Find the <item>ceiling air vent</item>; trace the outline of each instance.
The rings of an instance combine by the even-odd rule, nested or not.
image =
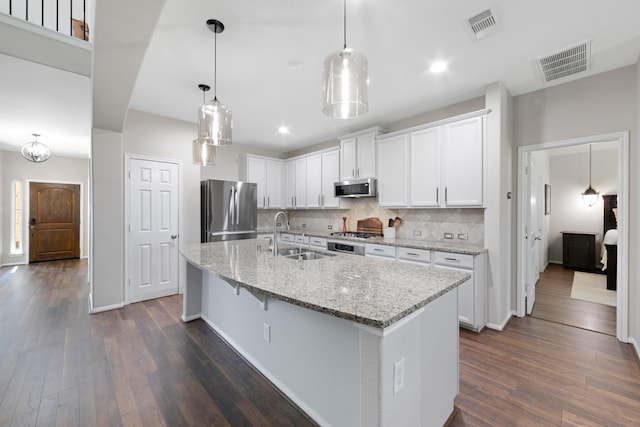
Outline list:
[[[591,62],[591,39],[577,45],[537,58],[536,62],[541,73],[542,77],[545,82],[549,82],[561,78],[590,70]]]
[[[499,21],[495,12],[491,9],[487,9],[464,21],[464,24],[472,38],[478,40],[497,32]]]

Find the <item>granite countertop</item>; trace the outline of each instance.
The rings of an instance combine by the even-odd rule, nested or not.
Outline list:
[[[416,249],[422,249],[472,255],[478,255],[487,251],[483,246],[460,243],[462,241],[452,241],[451,243],[439,241],[432,241],[416,239],[389,239],[381,237],[371,238],[366,239],[360,238],[337,236],[332,236],[330,232],[322,232],[302,230],[292,230],[288,231],[281,227],[278,232],[295,234],[299,235],[303,233],[308,236],[328,238],[338,240],[347,240],[400,247],[404,247]],[[257,229],[259,234],[273,233],[273,229]]]
[[[181,252],[188,262],[204,270],[215,273],[231,284],[243,287],[252,292],[370,326],[384,328],[389,326],[463,283],[471,277],[468,273],[436,269],[431,267],[353,255],[330,252],[331,256],[316,260],[300,261],[279,256],[274,256],[266,249],[264,240],[258,239],[184,245]],[[278,244],[279,248],[292,247],[292,245]],[[257,244],[262,245],[263,251],[256,251]]]

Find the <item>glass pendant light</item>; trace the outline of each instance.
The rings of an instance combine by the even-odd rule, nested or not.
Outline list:
[[[206,139],[197,139],[193,141],[193,163],[204,166],[211,165],[215,165],[215,146],[207,141]],[[210,90],[210,86],[203,84],[199,84],[198,87],[203,93],[203,103],[198,111],[204,111],[206,103],[205,98],[205,93]]]
[[[22,146],[21,152],[22,156],[26,159],[32,162],[39,163],[43,162],[49,159],[50,155],[50,151],[47,146],[37,141],[37,138],[41,135],[33,133],[34,141],[26,144]]]
[[[322,110],[325,115],[336,118],[354,118],[365,114],[368,110],[368,62],[364,55],[347,47],[346,34],[346,0],[344,0],[344,45],[343,50],[333,53],[325,59],[323,69],[323,106]]]
[[[582,194],[583,201],[590,207],[591,207],[597,202],[599,198],[599,194],[596,190],[592,188],[591,181],[591,168],[592,156],[591,152],[592,148],[590,143],[589,148],[589,186]]]
[[[204,143],[215,145],[230,145],[232,142],[232,114],[231,110],[219,101],[216,96],[217,92],[217,34],[224,30],[224,25],[219,21],[214,19],[210,19],[205,23],[214,34],[214,99],[203,103],[199,110],[199,117],[198,140]]]

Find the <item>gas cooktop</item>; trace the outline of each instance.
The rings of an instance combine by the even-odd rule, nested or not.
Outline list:
[[[358,232],[348,231],[346,232],[335,232],[331,233],[332,236],[345,237],[362,238],[364,239],[378,237],[382,237],[382,235],[374,233],[362,232]]]

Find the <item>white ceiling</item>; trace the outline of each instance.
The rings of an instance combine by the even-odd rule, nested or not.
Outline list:
[[[616,0],[519,0],[503,1],[347,0],[348,46],[364,53],[369,60],[370,110],[364,117],[348,120],[331,119],[321,114],[321,69],[325,56],[342,48],[342,0],[256,0],[168,0],[150,44],[131,99],[131,108],[195,123],[197,109],[203,98],[198,83],[213,85],[214,34],[204,24],[209,17],[221,20],[227,29],[218,36],[218,98],[234,112],[234,142],[263,146],[284,152],[321,142],[370,126],[379,125],[484,94],[485,85],[501,80],[513,96],[550,86],[542,81],[534,66],[533,59],[586,40],[592,40],[592,69],[582,75],[558,80],[556,84],[636,63],[640,50],[640,2]],[[11,103],[1,103],[0,145],[18,147],[28,141],[31,133],[43,133],[42,142],[50,142],[54,152],[58,140],[72,141],[81,134],[87,147],[90,134],[89,79],[26,63],[1,56],[0,94]],[[490,6],[498,15],[501,31],[480,41],[472,41],[461,22]],[[427,70],[435,60],[447,60],[450,69],[436,76]],[[6,65],[16,66],[17,74],[6,82]],[[290,126],[291,134],[284,136],[276,133],[280,125]],[[24,74],[38,76],[27,83],[19,81]],[[288,67],[293,60],[301,64],[299,70]],[[36,117],[34,106],[43,111]]]

